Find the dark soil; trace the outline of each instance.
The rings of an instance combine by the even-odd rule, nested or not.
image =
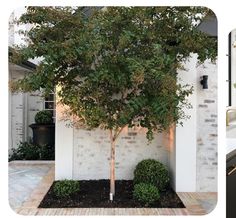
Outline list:
[[[38,207],[43,208],[73,208],[71,207],[80,208],[116,208],[138,208],[142,207],[161,208],[185,208],[182,202],[174,191],[170,187],[165,191],[161,193],[161,197],[159,201],[150,206],[145,206],[137,201],[133,199],[133,180],[116,180],[116,191],[115,196],[113,202],[109,201],[109,180],[86,180],[80,181],[80,191],[77,193],[75,193],[69,197],[60,198],[56,196],[53,192],[53,184]]]

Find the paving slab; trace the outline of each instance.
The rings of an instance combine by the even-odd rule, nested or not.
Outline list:
[[[35,161],[11,161],[13,162],[9,162],[9,169],[8,167],[9,173],[9,184],[8,182],[9,190],[9,203],[12,209],[15,210],[21,207],[25,201],[29,198],[31,194],[37,187],[45,176],[54,165],[54,161],[41,161],[43,162]]]

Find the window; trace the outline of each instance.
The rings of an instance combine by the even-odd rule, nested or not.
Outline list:
[[[56,94],[52,93],[50,94],[48,95],[50,96],[45,97],[44,102],[44,109],[47,110],[51,111],[52,112],[54,121],[55,121],[55,95]]]

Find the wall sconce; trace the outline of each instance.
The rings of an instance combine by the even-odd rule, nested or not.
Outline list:
[[[233,44],[233,48],[236,48],[236,41],[234,41]]]
[[[200,82],[203,88],[204,89],[208,89],[208,75],[204,75],[203,74],[202,79]]]

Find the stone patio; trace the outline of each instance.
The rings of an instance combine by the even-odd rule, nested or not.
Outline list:
[[[48,161],[14,161],[9,163],[9,202],[12,209],[17,213],[21,215],[203,215],[212,211],[216,205],[217,199],[217,193],[208,192],[196,193],[177,193],[186,207],[181,209],[169,208],[70,208],[46,209],[38,208],[39,204],[47,192],[54,180],[54,162]]]
[[[35,161],[15,161],[10,163],[9,164],[9,169],[8,167],[9,177],[9,203],[12,209],[16,209],[22,206],[22,205],[30,196],[33,191],[39,184],[43,178],[44,177],[48,174],[49,170],[54,167],[54,162],[50,161],[43,161],[39,162]]]

